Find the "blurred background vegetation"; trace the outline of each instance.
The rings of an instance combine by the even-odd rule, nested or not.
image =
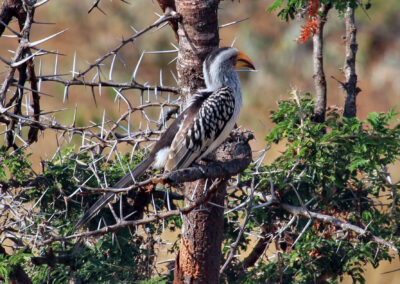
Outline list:
[[[265,12],[273,0],[225,1],[220,4],[220,25],[248,17],[247,21],[220,29],[221,47],[233,44],[250,56],[259,71],[253,73],[241,72],[241,77],[244,99],[244,106],[238,123],[244,127],[255,131],[256,140],[252,145],[254,150],[265,147],[264,138],[270,130],[269,110],[276,108],[276,102],[281,99],[287,99],[292,88],[313,93],[312,45],[311,41],[301,44],[294,40],[300,35],[302,19],[287,23],[280,20],[275,15]],[[129,5],[119,1],[102,1],[100,6],[106,15],[95,9],[90,14],[86,13],[94,1],[59,0],[50,2],[36,12],[36,21],[55,23],[52,25],[34,25],[31,38],[36,40],[67,28],[66,32],[42,45],[46,50],[56,50],[65,55],[58,58],[58,73],[71,73],[75,51],[77,59],[76,70],[82,70],[90,63],[119,44],[120,40],[145,27],[157,19],[156,13],[161,13],[157,3],[149,0],[131,0]],[[367,14],[358,8],[356,15],[359,49],[357,56],[357,71],[361,92],[358,96],[357,112],[359,119],[365,119],[369,112],[387,111],[400,103],[400,0],[379,1],[375,0]],[[41,111],[68,108],[57,114],[58,121],[71,124],[75,106],[77,107],[77,124],[85,124],[89,121],[101,121],[104,109],[111,119],[124,111],[124,106],[114,103],[115,93],[104,88],[101,97],[97,92],[95,105],[90,88],[70,87],[68,101],[63,103],[64,86],[54,83],[47,83],[42,85],[42,91],[52,96],[41,96]],[[343,79],[341,68],[344,63],[344,24],[332,10],[325,29],[325,69],[328,86],[328,105],[344,106],[344,92],[332,77]],[[123,49],[121,55],[114,68],[113,80],[128,81],[143,51],[172,50],[176,41],[171,29],[167,26],[160,31],[148,34]],[[175,53],[145,54],[137,76],[138,81],[160,84],[160,69],[164,85],[176,85],[171,72],[175,74]],[[33,164],[40,167],[40,159],[53,154],[57,147],[55,139],[45,139],[53,133],[49,132],[42,135],[39,142],[31,146]],[[399,272],[384,274],[380,273],[400,267],[398,262],[382,265],[376,270],[368,269],[367,283],[398,283]],[[17,45],[16,39],[0,37],[0,54],[7,59],[13,57],[7,50],[14,50]],[[55,56],[46,56],[41,63],[44,74],[53,74]],[[280,154],[279,144],[268,152],[266,162],[271,161]],[[400,179],[399,167],[391,167],[394,180]],[[0,64],[0,79],[4,78],[5,64]],[[35,67],[39,69],[39,58]]]

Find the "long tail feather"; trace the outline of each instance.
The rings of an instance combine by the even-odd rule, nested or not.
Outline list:
[[[82,227],[88,222],[104,207],[111,201],[115,193],[107,192],[98,200],[89,209],[75,226],[73,230],[77,230]],[[133,178],[135,179],[139,178],[152,163],[152,159],[147,158],[137,165],[131,172],[126,175],[115,184],[112,188],[123,188],[128,186],[133,183]]]

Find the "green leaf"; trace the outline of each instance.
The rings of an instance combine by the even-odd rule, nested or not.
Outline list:
[[[282,7],[282,5],[284,1],[285,0],[275,0],[275,2],[268,7],[267,12],[272,12],[281,7]]]

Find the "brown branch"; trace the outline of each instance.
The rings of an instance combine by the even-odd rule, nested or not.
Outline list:
[[[5,0],[2,5],[0,15],[0,36],[2,35],[5,29],[10,22],[13,17],[20,18],[22,19],[21,15],[25,14],[25,12],[22,5],[22,1],[20,0]]]
[[[176,11],[175,2],[175,0],[157,0],[158,3],[162,10],[164,14],[170,13],[172,11]],[[170,19],[169,24],[174,32],[177,40],[179,43],[178,29],[178,25],[177,21],[171,21]]]
[[[190,283],[218,283],[221,257],[221,246],[223,238],[223,207],[226,191],[225,182],[223,182],[218,192],[211,201],[218,206],[205,205],[202,210],[198,210],[187,215],[182,221],[182,232],[180,248],[175,262],[174,279],[173,284]],[[182,15],[182,19],[179,23],[178,29],[179,43],[179,51],[176,65],[177,69],[180,92],[186,101],[200,89],[204,87],[204,82],[202,78],[202,71],[203,61],[210,52],[219,46],[218,18],[218,12],[219,0],[195,0],[191,1],[175,0],[176,11]],[[184,191],[185,199],[185,204],[192,204],[191,199],[199,198],[210,185],[211,180],[200,180],[193,183],[186,183]]]
[[[314,34],[313,39],[313,54],[314,74],[313,76],[314,80],[314,84],[316,91],[316,98],[314,112],[313,120],[316,122],[321,123],[325,121],[326,104],[327,96],[327,90],[326,81],[323,64],[323,45],[324,41],[323,36],[324,27],[327,20],[327,16],[330,9],[332,5],[321,4],[321,8],[319,9],[318,24],[318,31]]]
[[[15,99],[14,114],[17,115],[21,115],[22,102],[23,96],[23,91],[24,91],[22,87],[25,83],[27,78],[26,73],[26,68],[27,64],[25,63],[17,67],[19,75],[19,77],[17,85],[19,86],[13,99]],[[6,135],[7,141],[7,147],[16,149],[18,148],[14,141],[14,132],[16,125],[18,121],[13,119],[9,127]]]
[[[18,5],[13,1],[5,1],[8,3],[15,9],[18,9],[12,11],[12,15],[17,17],[21,30],[21,38],[18,46],[12,61],[10,64],[10,69],[4,81],[0,90],[0,107],[4,107],[6,98],[6,94],[13,79],[17,67],[13,67],[12,64],[17,62],[21,60],[24,54],[26,54],[26,50],[29,46],[29,38],[32,22],[33,24],[33,7],[26,5],[27,9],[27,13],[23,8],[21,9],[22,4]],[[21,3],[23,1],[16,1]],[[22,25],[23,20],[24,24]]]
[[[3,5],[2,15],[4,11],[8,11],[8,17],[7,15],[2,19],[3,26],[11,20],[10,15],[17,18],[21,32],[19,44],[12,62],[9,67],[10,69],[0,91],[0,106],[2,107],[5,105],[6,95],[9,88],[13,80],[16,68],[19,72],[18,87],[15,95],[12,99],[16,99],[14,110],[14,114],[19,115],[21,114],[22,101],[25,82],[26,82],[27,77],[26,73],[27,63],[22,61],[22,64],[14,64],[17,62],[21,62],[22,59],[30,55],[29,40],[31,28],[33,21],[34,10],[33,3],[29,3],[24,1],[16,1],[20,3],[12,1],[7,1],[3,4],[7,4],[10,6]],[[8,148],[18,148],[14,141],[14,130],[16,126],[16,122],[14,119],[9,126],[7,133],[7,142]]]
[[[256,244],[252,249],[250,254],[243,260],[243,267],[246,271],[246,269],[252,267],[263,254],[265,250],[270,243],[270,240],[264,239],[265,238],[260,238]]]
[[[31,82],[33,105],[34,119],[37,121],[41,120],[40,119],[40,97],[37,91],[38,91],[37,80],[34,67],[33,59],[30,59],[27,63],[27,68],[30,82]],[[30,144],[37,141],[38,136],[38,132],[40,128],[40,127],[35,126],[37,127],[31,126],[28,133],[28,143]]]
[[[356,116],[356,98],[357,94],[362,90],[357,87],[357,77],[355,65],[356,61],[356,56],[358,45],[356,39],[357,27],[356,29],[354,14],[354,8],[348,7],[345,16],[346,35],[345,39],[346,55],[346,59],[344,69],[346,80],[345,86],[346,96],[344,111],[344,117],[351,118]]]
[[[217,149],[216,157],[221,160],[207,165],[199,165],[199,166],[180,170],[166,174],[163,178],[164,182],[172,184],[176,184],[208,178],[212,179],[217,178],[228,178],[241,172],[250,164],[252,158],[251,153],[251,149],[247,140],[239,142],[226,143]],[[228,161],[224,161],[224,157],[228,155],[235,158]],[[247,139],[253,139],[252,135]]]

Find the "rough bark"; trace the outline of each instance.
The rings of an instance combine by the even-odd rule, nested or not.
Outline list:
[[[177,11],[182,17],[182,21],[179,25],[178,31],[179,41],[179,51],[177,65],[179,84],[182,95],[189,96],[204,85],[202,77],[202,63],[208,53],[217,48],[219,43],[218,24],[217,12],[219,0],[196,0],[190,1],[176,0],[175,4]]]
[[[221,246],[223,235],[223,209],[213,205],[207,204],[183,217],[182,234],[180,249],[175,264],[174,283],[218,283],[219,277],[219,269],[221,258]],[[179,85],[182,94],[187,98],[200,88],[204,87],[202,75],[202,63],[208,53],[218,47],[219,41],[217,12],[219,0],[194,0],[190,1],[176,0],[175,4],[177,12],[182,16],[182,20],[178,27],[179,47],[177,66]],[[195,182],[185,184],[185,205],[188,205],[203,195],[205,189],[211,185],[213,181],[200,180]],[[223,205],[225,194],[225,186],[226,182],[221,180],[216,193],[212,199],[213,203]]]
[[[351,118],[356,116],[356,98],[357,94],[361,91],[357,86],[357,76],[355,67],[356,57],[358,46],[356,38],[357,29],[355,25],[354,12],[354,8],[348,7],[345,16],[346,35],[345,39],[346,55],[346,59],[344,69],[346,80],[344,86],[346,93],[346,97],[344,111],[344,117]]]
[[[326,80],[324,71],[323,62],[323,33],[325,24],[327,20],[327,15],[330,9],[330,5],[321,4],[321,8],[319,10],[320,13],[318,17],[318,31],[314,34],[313,39],[313,54],[314,74],[313,76],[314,80],[314,84],[316,92],[316,98],[313,121],[320,123],[325,121],[327,90]]]

